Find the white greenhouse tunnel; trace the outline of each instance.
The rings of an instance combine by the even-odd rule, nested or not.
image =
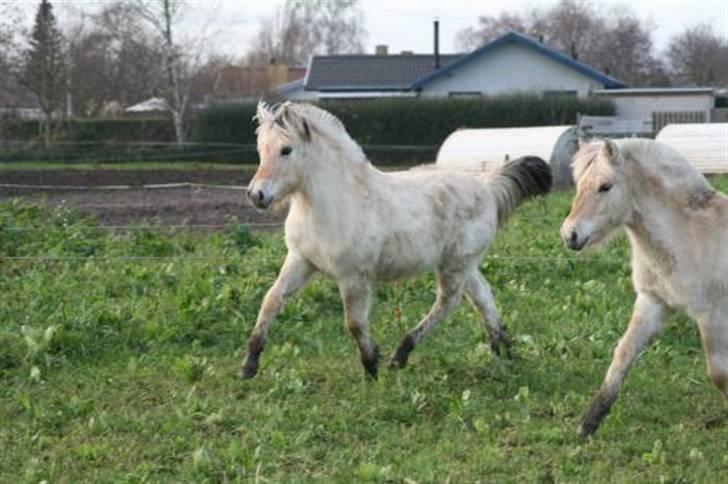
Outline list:
[[[436,166],[443,169],[493,170],[502,166],[505,162],[528,155],[541,157],[551,165],[555,187],[563,187],[573,184],[570,165],[572,156],[578,149],[579,130],[574,126],[552,126],[544,127],[476,129],[465,129],[454,131],[444,142],[437,153]],[[702,124],[671,124],[662,129],[655,139],[672,147],[681,153],[703,174],[728,173],[728,123],[704,123]]]
[[[728,123],[704,123],[700,124],[669,124],[658,133],[656,140],[670,146],[681,153],[702,173],[728,173]]]
[[[551,126],[546,127],[475,129],[464,129],[453,132],[444,142],[437,154],[436,165],[440,168],[475,170],[491,170],[499,168],[507,161],[524,156],[539,156],[551,165],[556,186],[566,186],[572,183],[570,166],[571,158],[578,148],[578,132],[576,126]]]

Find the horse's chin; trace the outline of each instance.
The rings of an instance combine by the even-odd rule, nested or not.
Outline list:
[[[285,196],[280,198],[276,197],[271,204],[271,205],[265,210],[275,214],[278,214],[287,210],[290,204],[290,196]]]
[[[617,229],[613,229],[611,230],[598,232],[591,235],[586,245],[582,248],[582,252],[595,252],[601,250],[612,242],[622,231]]]

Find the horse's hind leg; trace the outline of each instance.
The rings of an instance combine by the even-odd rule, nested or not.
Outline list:
[[[369,326],[369,312],[371,301],[372,284],[370,280],[357,279],[351,280],[339,281],[339,287],[344,306],[346,325],[350,333],[357,343],[359,350],[361,361],[368,375],[372,378],[377,379],[379,351],[378,347],[370,337]]]
[[[615,401],[624,378],[630,368],[637,359],[640,353],[661,330],[666,307],[663,302],[646,293],[638,293],[629,327],[622,337],[615,348],[613,358],[602,385],[596,394],[583,418],[579,428],[579,435],[584,439],[595,432]]]
[[[702,342],[705,351],[708,373],[711,380],[726,399],[728,399],[728,314],[725,312],[716,312],[711,319],[699,321]]]
[[[511,342],[501,322],[501,319],[495,305],[495,301],[489,285],[477,267],[468,275],[465,285],[465,291],[472,303],[481,315],[482,323],[489,336],[492,351],[499,356],[501,344],[505,349],[506,353],[509,358],[511,357]]]
[[[265,295],[258,316],[255,327],[247,342],[247,353],[243,361],[238,375],[243,379],[252,378],[257,373],[259,358],[265,344],[269,325],[280,311],[286,299],[306,284],[315,270],[311,264],[297,254],[289,252],[278,276],[275,282]]]
[[[405,336],[397,349],[390,358],[390,368],[401,368],[405,367],[410,353],[415,347],[424,335],[430,331],[440,320],[448,316],[459,304],[461,300],[464,281],[464,274],[460,272],[455,273],[449,272],[438,272],[438,281],[437,298],[435,303],[428,314]]]

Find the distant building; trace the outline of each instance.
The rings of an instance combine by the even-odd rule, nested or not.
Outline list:
[[[715,103],[713,89],[708,87],[670,88],[650,87],[647,88],[601,89],[593,91],[594,95],[612,100],[615,107],[615,115],[622,118],[641,119],[651,119],[654,112],[702,112],[706,121],[710,120],[711,112]]]
[[[166,100],[160,97],[153,97],[128,107],[124,110],[127,115],[140,116],[145,116],[164,115],[170,110]]]
[[[205,105],[218,102],[235,102],[256,100],[283,85],[301,78],[305,75],[306,68],[272,63],[265,65],[241,66],[227,64],[211,66],[203,72],[194,80],[191,98],[192,103]]]
[[[533,92],[546,96],[572,96],[585,97],[595,90],[625,88],[624,83],[590,66],[563,54],[530,37],[514,32],[510,32],[470,53],[441,55],[437,46],[433,54],[415,54],[408,52],[390,55],[386,46],[378,46],[376,55],[340,55],[312,56],[305,77],[301,82],[282,87],[278,92],[289,99],[300,100],[345,99],[395,97],[475,97],[517,92]]]

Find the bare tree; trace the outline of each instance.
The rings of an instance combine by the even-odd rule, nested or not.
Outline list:
[[[464,51],[473,50],[511,31],[514,31],[526,34],[532,34],[530,22],[521,15],[507,12],[502,12],[499,16],[495,17],[491,16],[480,16],[478,19],[478,28],[469,27],[457,32],[455,41],[457,48]]]
[[[627,10],[622,12],[613,12],[607,24],[601,42],[594,46],[585,59],[587,63],[597,66],[614,76],[630,84],[645,86],[653,85],[666,86],[670,84],[665,67],[655,52],[651,33],[653,29],[650,25],[641,21]]]
[[[118,1],[104,6],[92,19],[94,31],[98,30],[109,41],[113,67],[109,84],[113,93],[113,99],[124,106],[144,100],[160,90],[164,83],[164,70],[160,60],[163,54],[157,39],[145,22],[140,22],[135,5],[127,2]]]
[[[468,51],[512,30],[537,38],[543,38],[546,44],[578,60],[602,70],[628,83],[637,85],[664,84],[667,80],[664,67],[655,54],[651,35],[652,27],[642,22],[628,8],[616,7],[605,9],[593,2],[563,0],[553,7],[531,10],[521,14],[502,14],[498,17],[480,16],[478,27],[466,29],[458,33],[458,46]]]
[[[201,64],[203,35],[195,46],[190,42],[183,46],[174,36],[175,27],[187,5],[184,0],[136,0],[135,7],[140,17],[146,21],[157,35],[162,55],[162,63],[165,74],[164,92],[168,107],[172,115],[177,142],[184,143],[186,135],[185,118],[188,107],[191,80],[194,76],[196,68]]]
[[[150,31],[139,19],[137,12],[130,4],[121,2],[103,4],[99,11],[87,15],[80,11],[75,15],[76,21],[65,29],[68,45],[69,89],[73,100],[72,111],[74,116],[94,116],[109,112],[108,107],[128,105],[150,97],[164,84],[163,72],[160,66],[161,50]]]
[[[48,0],[42,0],[38,7],[35,22],[32,33],[28,41],[29,46],[24,55],[22,69],[20,73],[20,82],[34,94],[45,116],[43,127],[44,140],[46,145],[50,144],[52,116],[54,112],[63,106],[66,93],[66,68],[64,54],[64,40],[57,26],[52,6]]]
[[[667,56],[675,83],[682,85],[688,85],[724,87],[728,85],[728,40],[717,35],[711,26],[706,24],[699,24],[685,30],[682,34],[672,37],[667,50]]]
[[[292,65],[304,65],[312,54],[362,53],[366,33],[363,24],[363,15],[356,0],[327,1],[323,0],[287,0],[271,18],[263,20],[257,38],[247,56],[247,64],[266,64],[272,62],[286,63]]]
[[[16,68],[18,61],[19,53],[18,38],[22,35],[20,18],[20,14],[16,4],[12,4],[5,2],[0,2],[0,108],[11,107],[15,106],[21,97],[20,91],[23,89],[18,83]]]

